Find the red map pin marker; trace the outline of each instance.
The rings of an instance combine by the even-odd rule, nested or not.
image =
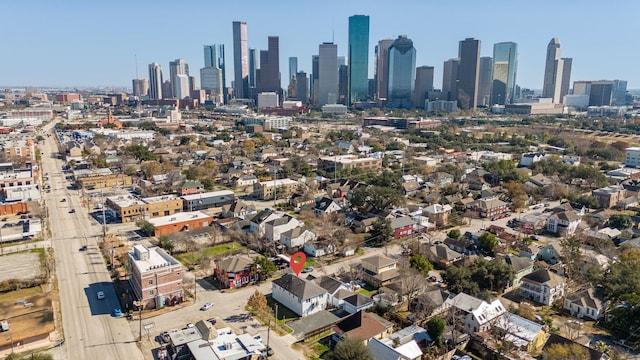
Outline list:
[[[297,277],[303,268],[306,261],[306,255],[302,252],[298,252],[294,254],[293,254],[290,259],[290,266],[292,270],[296,273]]]

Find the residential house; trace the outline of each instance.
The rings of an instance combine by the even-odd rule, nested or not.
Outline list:
[[[462,254],[469,255],[477,251],[477,247],[472,240],[465,237],[461,237],[457,239],[448,238],[443,241],[443,244],[447,246],[450,249],[458,253]]]
[[[496,198],[483,198],[473,201],[467,204],[467,209],[471,211],[476,212],[480,217],[485,218],[489,218],[497,216],[507,212],[508,208],[506,203]]]
[[[340,148],[343,154],[350,154],[354,153],[355,149],[353,144],[351,142],[343,140],[339,140],[335,142],[335,145],[339,148]]]
[[[554,243],[550,243],[539,250],[537,256],[539,260],[542,260],[552,265],[556,264],[556,263],[560,262],[561,258],[561,249],[558,244]]]
[[[553,184],[557,184],[559,183],[559,179],[555,176],[545,176],[544,174],[540,173],[529,177],[528,182],[529,182],[537,187],[542,188]]]
[[[225,218],[235,218],[244,219],[248,215],[257,213],[256,212],[255,206],[247,203],[239,199],[235,199],[234,202],[228,205],[224,205],[222,208],[221,216]]]
[[[391,282],[399,276],[399,271],[396,266],[397,262],[389,257],[382,255],[377,255],[368,257],[361,260],[361,265],[363,269],[363,277],[365,282],[376,288],[383,286]]]
[[[393,331],[393,324],[372,312],[359,311],[344,318],[333,327],[334,333],[331,338],[336,342],[338,342],[346,338],[354,338],[361,339],[366,345],[371,338],[381,339],[390,335]]]
[[[546,223],[546,227],[547,231],[558,235],[559,236],[564,237],[573,235],[581,222],[581,217],[576,214],[575,211],[566,211],[562,212],[556,213],[547,218]]]
[[[608,355],[591,347],[583,345],[579,343],[569,339],[561,336],[555,333],[549,333],[549,336],[542,350],[543,355],[546,350],[555,344],[559,344],[567,346],[570,345],[576,345],[580,347],[588,354],[585,360],[609,360],[610,358]]]
[[[326,215],[336,213],[342,210],[342,208],[336,201],[328,197],[324,197],[315,203],[314,214],[317,216]]]
[[[269,221],[265,222],[265,236],[267,241],[271,242],[276,241],[280,241],[281,235],[283,233],[290,230],[305,225],[294,217],[285,213],[283,216],[274,219]]]
[[[521,280],[520,292],[518,293],[524,298],[529,299],[538,303],[549,306],[557,299],[562,297],[564,295],[565,285],[563,277],[552,272],[546,269],[539,269],[532,273],[524,276]]]
[[[534,268],[534,262],[531,258],[516,256],[512,254],[509,254],[504,257],[505,262],[514,270],[514,280],[510,286],[515,287],[519,286],[523,277],[533,272]]]
[[[545,154],[541,153],[523,153],[520,160],[519,166],[524,167],[529,167],[533,166],[533,164],[539,161],[541,161],[545,159]]]
[[[602,317],[607,309],[609,302],[604,299],[593,287],[588,287],[566,296],[564,300],[564,309],[570,312],[572,316],[580,318],[589,318],[597,321]]]
[[[439,188],[445,187],[445,186],[453,183],[454,179],[453,175],[443,172],[436,172],[428,178],[428,182],[432,184],[436,187]]]
[[[327,291],[329,297],[328,304],[334,307],[341,308],[342,306],[343,298],[339,298],[338,294],[342,292],[347,292],[350,294],[354,294],[349,290],[351,289],[350,285],[344,283],[332,276],[325,275],[318,278],[312,279],[316,284]]]
[[[423,354],[421,347],[426,347],[433,341],[425,329],[416,325],[412,325],[394,333],[383,339],[371,338],[367,346],[375,360],[420,360]]]
[[[300,316],[305,316],[327,309],[329,295],[326,290],[310,281],[303,280],[291,273],[288,273],[272,282],[272,298]]]
[[[411,181],[406,181],[402,183],[402,194],[406,196],[411,195],[417,192],[421,187],[421,185],[415,180],[409,180]]]
[[[373,229],[373,225],[379,218],[375,216],[370,216],[356,215],[352,223],[352,226],[356,232],[362,233],[371,231]]]
[[[279,241],[280,243],[288,248],[295,248],[300,247],[307,243],[313,243],[317,237],[316,233],[310,230],[305,228],[304,224],[300,224],[300,225],[292,229],[287,230],[281,233]]]
[[[190,180],[186,180],[182,182],[182,183],[178,188],[178,193],[182,196],[196,194],[203,192],[204,192],[204,185],[198,181]]]
[[[278,156],[277,149],[273,147],[266,147],[261,149],[257,152],[257,159],[261,161],[264,161],[270,158]]]
[[[315,241],[308,241],[304,243],[303,250],[307,255],[314,257],[321,257],[330,254],[335,253],[336,249],[333,243],[329,239],[322,238],[318,239],[315,239]]]
[[[265,235],[265,224],[270,221],[281,217],[282,215],[278,213],[271,209],[265,209],[248,218],[245,218],[249,221],[250,225],[249,231],[255,234],[260,237]]]
[[[446,301],[450,299],[454,296],[444,289],[437,287],[430,287],[426,290],[411,300],[410,308],[415,312],[423,312],[426,317],[438,315],[444,312],[450,307],[450,303]]]
[[[457,200],[454,203],[455,209],[458,211],[466,211],[470,203],[474,202],[475,201],[473,198],[469,197],[465,197]]]
[[[437,226],[444,226],[448,225],[448,220],[452,210],[452,206],[448,205],[433,204],[423,209],[423,213],[428,217],[429,221]]]
[[[543,347],[547,339],[547,334],[543,329],[543,325],[534,322],[511,313],[506,313],[499,318],[495,323],[496,329],[501,332],[505,340],[509,341],[517,348],[527,352],[530,354],[539,354]]]
[[[233,187],[240,188],[251,186],[259,181],[258,180],[256,176],[251,175],[248,175],[244,176],[236,176],[232,177],[231,182]]]
[[[351,314],[361,311],[363,311],[369,308],[373,307],[374,303],[373,299],[358,293],[352,295],[345,298],[342,303],[342,308],[347,312]]]
[[[506,310],[498,298],[489,303],[465,293],[460,293],[451,299],[447,300],[450,306],[455,310],[458,321],[462,320],[464,327],[464,332],[471,333],[486,331],[490,330],[492,323],[505,313]]]
[[[622,200],[626,198],[626,189],[621,185],[610,185],[610,186],[598,189],[592,191],[592,197],[596,198],[600,204],[600,206],[604,208],[608,208],[612,207],[617,203]]]
[[[252,259],[247,256],[241,255],[235,255],[216,262],[214,270],[214,276],[223,287],[232,289],[237,287],[244,286],[258,280],[259,275]]]
[[[427,248],[426,253],[426,258],[440,268],[446,268],[452,265],[463,258],[463,254],[462,254],[451,249],[447,246],[443,244],[435,244]]]
[[[278,197],[281,199],[293,194],[298,188],[299,182],[286,178],[284,179],[280,179],[261,182],[257,182],[253,184],[253,197],[260,200],[271,200]]]
[[[402,216],[404,217],[399,217],[392,219],[390,224],[393,231],[396,239],[405,237],[409,236],[413,234],[415,230],[415,223],[412,218],[407,216]]]
[[[296,193],[291,196],[289,204],[296,209],[300,209],[305,210],[313,208],[315,206],[316,202],[315,198],[309,193],[299,194],[301,193]]]

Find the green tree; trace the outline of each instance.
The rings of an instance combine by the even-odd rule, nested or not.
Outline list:
[[[451,229],[447,234],[448,237],[452,239],[456,239],[456,240],[460,238],[461,234],[460,230],[458,229]]]
[[[157,157],[143,145],[131,145],[131,146],[126,147],[125,152],[135,157],[141,161],[144,161],[157,160]]]
[[[260,279],[266,279],[272,276],[277,270],[277,266],[271,261],[265,257],[259,256],[254,260],[254,264],[257,265],[257,270],[260,276]]]
[[[372,360],[374,359],[370,351],[364,344],[363,340],[357,337],[346,337],[337,343],[334,349],[327,353],[326,360]]]
[[[251,310],[256,311],[261,311],[267,308],[267,300],[264,294],[262,294],[259,290],[255,290],[254,294],[251,295],[248,300],[247,305]]]
[[[484,232],[484,233],[480,235],[478,239],[479,243],[481,249],[489,253],[494,253],[499,243],[498,238],[493,234],[488,232]]]
[[[393,230],[391,227],[391,221],[387,219],[379,218],[372,224],[372,230],[370,234],[369,239],[370,245],[377,246],[384,244],[388,242],[392,239],[393,235]]]
[[[204,187],[205,189],[209,191],[213,189],[214,185],[214,181],[210,178],[201,178],[200,181]]]
[[[433,270],[433,266],[432,265],[425,257],[420,254],[413,254],[410,258],[410,266],[421,272],[424,275],[428,275],[431,270]]]
[[[572,237],[565,238],[560,241],[561,253],[565,267],[566,277],[573,279],[579,275],[580,268],[582,264],[582,254],[580,249],[581,245],[580,240],[575,236],[570,236]]]
[[[452,266],[447,269],[445,273],[442,274],[443,280],[448,284],[448,289],[454,293],[464,292],[470,295],[474,296],[479,293],[479,288],[478,284],[471,279],[471,270],[467,267],[462,267]]]
[[[158,238],[158,246],[163,249],[170,253],[172,253],[173,252],[174,246],[170,239],[167,235],[163,235]]]
[[[124,173],[127,175],[131,176],[137,173],[137,170],[135,166],[128,166],[124,169]]]
[[[569,344],[555,343],[550,346],[546,347],[543,352],[543,360],[585,360],[590,358],[588,352],[585,347],[579,344],[575,343]]]
[[[429,335],[436,343],[436,345],[440,345],[442,340],[442,336],[444,333],[446,327],[446,323],[444,319],[437,316],[433,316],[427,323],[427,331]]]
[[[156,229],[154,225],[149,222],[145,220],[139,220],[135,223],[140,229],[142,231],[149,236],[153,236]]]
[[[631,217],[627,214],[613,214],[609,219],[609,226],[620,230],[627,229],[633,226],[633,221]]]
[[[606,296],[614,299],[619,298],[626,294],[636,294],[640,293],[640,268],[640,249],[636,248],[623,250],[619,257],[619,261],[612,263],[608,270],[603,276],[601,285]]]
[[[355,206],[363,208],[370,206],[377,210],[384,210],[394,206],[397,206],[403,204],[405,199],[399,192],[391,188],[379,186],[371,186],[367,187],[357,187],[352,193],[351,203]]]

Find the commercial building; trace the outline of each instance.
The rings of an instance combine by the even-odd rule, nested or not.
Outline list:
[[[376,96],[378,101],[386,100],[387,96],[388,78],[388,57],[389,49],[395,40],[391,39],[385,39],[379,41],[375,49],[376,58],[375,71]]]
[[[572,62],[572,58],[561,58],[561,46],[558,38],[552,38],[547,47],[547,54],[546,58],[542,97],[547,98],[552,98],[552,102],[557,103],[562,102],[564,96],[568,94]]]
[[[598,189],[592,191],[592,196],[599,202],[600,206],[604,208],[608,208],[613,207],[617,203],[627,197],[627,192],[625,188],[620,185],[613,185]]]
[[[225,61],[224,44],[215,44],[213,45],[204,45],[204,67],[201,71],[201,90],[217,91],[214,95],[216,99],[221,98],[222,102],[227,103],[228,101],[225,90],[226,84],[226,74]],[[216,71],[211,70],[205,71],[204,75],[202,70],[207,68],[213,68],[218,70]],[[204,77],[207,77],[206,88]],[[219,82],[217,83],[212,83],[213,79]]]
[[[148,95],[149,89],[149,81],[146,79],[132,79],[132,84],[133,96],[142,97],[144,97]]]
[[[76,176],[77,183],[81,188],[90,190],[99,189],[103,189],[121,186],[132,186],[132,180],[131,176],[124,174],[108,174],[106,175],[96,175],[92,176],[80,177]]]
[[[129,281],[136,300],[142,302],[142,307],[146,309],[155,308],[159,308],[165,305],[173,304],[182,302],[183,294],[183,286],[182,265],[170,255],[166,253],[163,249],[156,247],[147,248],[142,245],[135,245],[132,250],[128,253],[128,267]]]
[[[35,161],[35,143],[34,139],[30,138],[22,139],[24,138],[6,138],[6,140],[0,142],[0,149],[4,154],[6,159],[10,160],[15,159],[21,159],[27,161]]]
[[[201,89],[206,91],[207,97],[216,104],[220,104],[224,103],[224,98],[225,94],[224,89],[224,70],[216,67],[205,67],[200,69],[200,73]]]
[[[416,51],[411,40],[405,35],[400,35],[393,43],[389,49],[388,66],[387,107],[394,108],[409,108],[413,107],[413,101],[415,73]]]
[[[274,92],[262,92],[258,94],[258,109],[274,108],[279,106],[279,97],[278,93]]]
[[[599,81],[595,81],[591,82],[589,96],[589,106],[603,106],[612,105],[613,94],[613,90],[614,82],[612,81],[603,80]]]
[[[318,77],[316,81],[314,78],[314,85],[317,80],[318,85],[317,94],[317,105],[321,106],[327,104],[336,104],[338,96],[338,76],[337,53],[337,45],[332,43],[324,43],[319,45],[318,66]]]
[[[478,91],[478,106],[487,107],[491,105],[491,93],[493,81],[493,57],[480,57],[480,67]]]
[[[249,98],[249,54],[247,32],[247,22],[233,21],[233,37],[234,59],[234,94],[236,98]]]
[[[640,167],[640,147],[630,147],[626,149],[625,164],[625,166],[629,167],[633,167],[635,168]]]
[[[256,90],[258,93],[265,92],[273,92],[278,95],[282,94],[279,60],[279,37],[275,36],[268,36],[268,50],[260,51],[260,68],[256,70]]]
[[[355,155],[342,155],[340,156],[334,156],[320,157],[318,160],[318,168],[326,172],[332,172],[335,170],[340,170],[345,169],[350,170],[358,168],[366,172],[376,171],[382,169],[382,159],[378,158],[359,158]]]
[[[298,189],[299,183],[291,179],[286,178],[284,179],[280,179],[261,182],[255,183],[253,185],[253,197],[260,200],[268,200],[280,197],[280,198],[284,198],[294,193]]]
[[[430,66],[421,66],[416,69],[416,73],[414,91],[414,107],[421,108],[421,109],[425,108],[425,102],[428,98],[428,93],[433,92],[434,67]]]
[[[229,190],[222,190],[218,191],[196,194],[182,196],[184,211],[194,211],[217,207],[221,207],[225,205],[232,204],[235,200],[235,194]]]
[[[498,105],[511,104],[515,97],[515,90],[517,66],[517,44],[513,42],[494,43],[493,56],[493,79],[492,88],[491,105],[498,104]]]
[[[349,21],[348,64],[348,92],[347,105],[349,106],[356,102],[366,100],[368,96],[368,66],[369,26],[370,22],[369,16],[361,15],[349,16]]]
[[[453,58],[444,62],[443,67],[443,72],[442,93],[447,95],[446,97],[441,99],[442,100],[457,101],[458,77],[458,71],[460,63],[460,58]]]
[[[189,82],[189,69],[188,65],[185,60],[181,59],[177,59],[170,62],[170,79],[172,86],[172,98],[182,99],[190,95]]]
[[[177,213],[173,215],[152,218],[148,220],[154,227],[154,236],[159,236],[171,234],[179,232],[192,230],[210,226],[213,221],[213,216],[197,211],[187,212]]]
[[[425,110],[430,112],[431,111],[442,111],[447,113],[458,112],[457,101],[451,101],[439,100],[431,101],[427,100],[426,103]]]
[[[284,116],[258,115],[254,115],[250,116],[248,115],[242,117],[242,123],[245,125],[258,125],[262,126],[264,130],[287,129],[291,126],[293,121],[292,117]]]
[[[133,195],[120,195],[106,198],[106,204],[110,211],[114,213],[115,217],[122,222],[134,222],[141,219],[146,219],[172,215],[182,212],[183,206],[183,200],[175,195],[167,195],[144,198],[139,198]]]
[[[479,77],[480,53],[481,41],[473,38],[467,38],[459,43],[459,54],[460,62],[458,68],[458,73],[457,98],[459,107],[463,110],[475,110],[477,106],[477,101]]]
[[[626,97],[627,89],[627,81],[621,80],[613,80],[613,86],[612,105],[618,106],[622,106],[627,105]]]
[[[507,114],[535,115],[542,114],[562,114],[564,110],[563,104],[553,103],[517,103],[515,104],[509,104],[504,106],[504,113]]]
[[[296,57],[289,57],[288,61],[289,67],[289,80],[290,80],[297,75],[298,71],[298,58]]]

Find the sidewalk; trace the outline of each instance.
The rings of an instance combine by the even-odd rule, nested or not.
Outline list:
[[[40,351],[45,351],[52,348],[60,345],[61,343],[58,339],[57,333],[55,331],[50,333],[48,338],[46,339],[36,341],[25,344],[19,344],[21,343],[14,344],[13,348],[9,347],[4,348],[0,349],[0,358],[4,358],[12,353],[23,354],[29,354],[33,352]]]

